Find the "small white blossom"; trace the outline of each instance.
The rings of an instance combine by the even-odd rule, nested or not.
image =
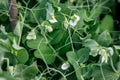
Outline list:
[[[66,62],[62,64],[61,69],[63,70],[67,70],[70,66],[71,65],[67,62]]]
[[[114,53],[113,48],[111,47],[106,48],[108,49],[110,55],[112,56]]]
[[[13,66],[9,66],[8,69],[12,76],[14,73],[14,67]]]
[[[77,25],[77,24],[80,19],[80,17],[78,15],[74,14],[71,18],[69,22],[69,25],[73,26],[73,27]]]
[[[35,29],[33,29],[33,31],[32,29],[30,33],[29,31],[29,33],[26,38],[26,39],[31,40],[35,40],[36,38]]]
[[[106,54],[106,50],[104,49],[100,49],[98,53],[100,55]]]
[[[46,26],[46,28],[48,32],[52,32],[53,30],[54,29],[50,26]]]
[[[61,11],[61,7],[57,7],[58,11]]]
[[[65,28],[67,29],[68,27],[68,21],[66,17],[63,23]]]
[[[53,14],[49,20],[50,23],[56,23],[57,21],[54,15]]]
[[[101,57],[101,62],[104,63],[104,62],[107,63],[108,61],[108,55],[105,53],[101,55],[102,59]]]
[[[102,49],[104,48],[100,49],[99,48],[98,54],[101,55],[101,62],[103,63],[107,63],[108,59],[108,54],[106,50],[107,49]]]

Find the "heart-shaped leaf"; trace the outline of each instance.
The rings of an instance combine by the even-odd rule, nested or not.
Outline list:
[[[34,40],[27,40],[27,42],[26,42],[28,47],[33,49],[37,49],[39,46],[39,44],[44,43],[45,43],[45,38],[44,40],[43,36],[39,35],[36,35],[36,39]]]
[[[38,58],[42,59],[42,60],[48,64],[52,64],[55,60],[55,55],[52,49],[46,44],[42,44],[38,47],[40,48],[34,52],[35,57]]]
[[[25,63],[29,58],[29,57],[28,53],[26,49],[19,49],[21,50],[17,50],[17,53],[16,57],[19,63]]]

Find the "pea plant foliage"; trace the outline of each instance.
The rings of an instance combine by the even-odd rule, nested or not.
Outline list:
[[[112,13],[112,9],[110,4],[115,4],[115,0],[34,0],[18,0],[16,7],[17,7],[18,11],[18,20],[14,30],[11,33],[9,30],[11,26],[10,23],[9,7],[8,0],[1,0],[0,3],[0,80],[120,80],[120,44],[115,42],[116,40],[115,32],[114,27],[114,20],[113,16],[109,13]],[[118,33],[117,35],[120,40],[120,36]]]

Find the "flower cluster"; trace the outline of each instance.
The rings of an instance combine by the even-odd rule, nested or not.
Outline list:
[[[106,48],[104,47],[100,47],[102,48],[98,48],[96,51],[96,53],[92,54],[89,55],[95,56],[100,55],[101,57],[101,62],[103,63],[107,63],[108,61],[108,57],[112,56],[114,53],[113,48],[111,47]]]
[[[35,29],[32,29],[27,36],[26,39],[31,40],[35,40],[36,38],[36,36]]]
[[[80,19],[81,18],[77,15],[75,13],[72,17],[71,15],[71,18],[69,22],[67,23],[70,25],[74,27],[75,27]]]
[[[65,16],[65,18],[63,23],[65,28],[67,29],[69,25],[73,27],[75,27],[80,19],[81,18],[77,15],[75,14],[71,16],[69,22],[68,20]]]
[[[44,21],[44,23],[43,21],[41,25],[46,28],[44,29],[48,31],[46,32],[52,32],[53,30],[52,26],[48,23],[50,22]]]

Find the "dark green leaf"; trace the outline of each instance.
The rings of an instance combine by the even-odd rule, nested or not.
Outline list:
[[[100,7],[95,7],[97,8],[93,8],[90,13],[90,18],[95,19],[97,19],[99,17],[102,12],[102,8]]]
[[[42,60],[48,64],[52,64],[55,60],[55,55],[52,49],[46,44],[42,44],[38,47],[40,48],[34,52],[35,57],[38,58],[42,59]]]
[[[28,66],[21,64],[15,66],[14,74],[15,78],[17,78],[23,80],[29,80],[35,77],[35,76],[38,72],[39,71],[36,63],[34,62],[32,65]]]
[[[108,46],[112,43],[112,39],[110,34],[107,30],[103,32],[98,36],[97,40],[100,45],[104,46]]]
[[[63,30],[57,30],[55,31],[49,34],[51,35],[49,35],[51,39],[51,42],[49,42],[53,45],[60,43],[61,41],[64,37],[64,35],[67,33]]]
[[[100,32],[107,30],[109,31],[113,31],[114,29],[114,21],[112,16],[110,15],[106,15],[103,19],[100,26]]]
[[[29,57],[28,53],[26,49],[21,49],[17,51],[17,53],[16,57],[19,63],[25,63],[29,58]]]
[[[89,57],[89,52],[91,51],[87,48],[81,48],[83,49],[79,49],[77,52],[78,61],[81,63],[83,63],[87,61]]]
[[[102,70],[101,71],[100,67],[95,66],[97,67],[94,69],[93,75],[95,80],[118,80],[119,76],[117,73],[113,72],[110,66],[104,65],[106,66],[102,66]],[[103,72],[103,73],[102,74],[102,72]]]
[[[67,52],[67,56],[68,60],[74,68],[76,75],[78,80],[82,80],[83,77],[82,76],[80,67],[78,63],[78,59],[76,53],[72,51],[68,51],[70,52]]]
[[[0,11],[3,10],[8,10],[8,5],[9,7],[8,0],[3,0],[1,1],[0,2]]]

